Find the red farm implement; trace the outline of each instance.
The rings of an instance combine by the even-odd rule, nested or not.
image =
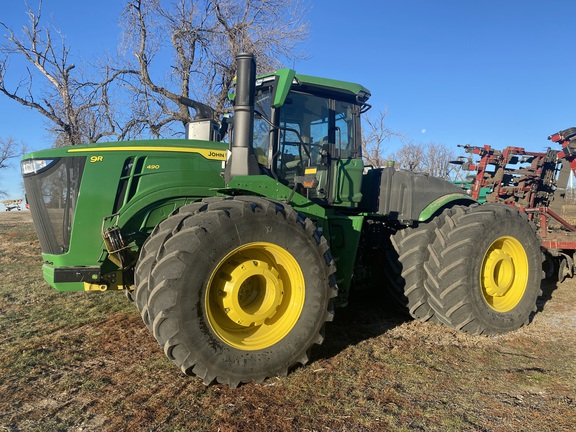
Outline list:
[[[559,280],[575,274],[576,227],[561,216],[570,175],[576,173],[576,128],[570,128],[552,135],[547,138],[563,147],[559,150],[548,149],[544,152],[531,152],[519,147],[510,146],[498,151],[487,144],[481,147],[466,145],[462,147],[469,156],[467,161],[461,160],[456,163],[462,164],[462,169],[471,172],[475,172],[470,192],[473,198],[482,200],[481,191],[485,193],[486,202],[503,203],[513,206],[525,212],[537,231],[542,240],[542,246],[546,252],[548,276],[557,275]]]

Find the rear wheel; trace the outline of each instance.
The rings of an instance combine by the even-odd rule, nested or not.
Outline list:
[[[444,213],[445,222],[436,232],[436,238],[430,249],[430,258],[425,265],[427,276],[425,284],[430,304],[439,320],[454,328],[474,334],[485,333],[489,334],[502,333],[516,329],[527,323],[532,312],[536,311],[536,300],[541,293],[542,265],[543,256],[540,250],[540,241],[523,213],[509,206],[491,204],[466,208],[456,208],[452,214]]]
[[[323,323],[332,319],[331,298],[336,295],[334,276],[335,267],[325,239],[320,236],[313,223],[288,206],[257,197],[237,197],[233,199],[213,200],[205,205],[185,207],[162,223],[146,243],[155,245],[156,251],[145,245],[141,261],[150,263],[137,268],[137,289],[147,292],[136,297],[147,300],[141,310],[144,321],[148,321],[154,335],[167,354],[185,373],[199,375],[207,384],[215,380],[233,387],[242,382],[259,381],[271,376],[285,375],[292,366],[308,362],[308,351],[314,344],[323,342]]]
[[[390,237],[392,248],[387,252],[385,264],[389,292],[399,305],[406,308],[409,314],[414,318],[421,321],[434,321],[434,311],[428,303],[428,296],[424,286],[425,273],[424,264],[429,258],[428,246],[433,242],[436,228],[443,219],[436,217],[427,223],[422,223],[413,228],[403,228]]]

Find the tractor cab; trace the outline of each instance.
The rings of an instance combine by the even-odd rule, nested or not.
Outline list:
[[[370,106],[366,104],[370,94],[367,89],[357,84],[296,74],[293,70],[282,69],[272,74],[260,77],[256,81],[255,110],[252,147],[258,163],[267,174],[318,204],[351,207],[357,207],[362,197],[361,190],[363,167],[361,144],[360,114]]]

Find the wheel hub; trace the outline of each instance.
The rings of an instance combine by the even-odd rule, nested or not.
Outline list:
[[[278,271],[263,261],[254,259],[241,262],[231,263],[225,267],[224,274],[229,275],[229,280],[225,281],[221,293],[223,310],[234,323],[245,327],[263,324],[266,320],[273,317],[282,301],[283,293],[282,281],[280,280]]]
[[[508,254],[501,250],[495,250],[490,253],[487,259],[484,274],[484,283],[486,288],[486,292],[491,296],[503,296],[510,288],[514,282],[515,274],[514,262]]]
[[[244,350],[256,350],[268,348],[281,340],[291,331],[298,321],[305,303],[305,287],[304,276],[300,266],[293,256],[285,249],[275,244],[264,242],[255,242],[242,245],[228,253],[216,266],[206,288],[206,314],[210,327],[221,340],[233,347]]]
[[[520,302],[524,295],[528,281],[529,267],[526,251],[523,246],[515,237],[505,236],[497,239],[489,247],[482,262],[480,281],[483,297],[486,302],[493,310],[503,313],[511,311]]]

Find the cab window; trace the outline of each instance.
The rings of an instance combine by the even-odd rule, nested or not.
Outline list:
[[[270,127],[266,119],[269,118],[271,112],[272,96],[272,91],[271,87],[262,89],[256,96],[255,101],[255,109],[258,113],[255,117],[254,122],[253,143],[253,147],[258,163],[266,167],[270,166],[269,159],[269,143]]]

